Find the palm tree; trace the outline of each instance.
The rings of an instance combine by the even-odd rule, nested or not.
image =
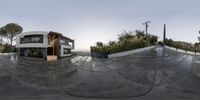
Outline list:
[[[10,45],[12,46],[14,38],[15,38],[15,36],[23,31],[23,28],[19,25],[15,23],[8,23],[10,24],[6,24],[6,25],[2,27],[2,30],[6,33],[4,34],[7,39],[8,37],[9,42],[10,40]]]

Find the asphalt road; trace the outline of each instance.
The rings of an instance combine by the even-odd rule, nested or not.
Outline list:
[[[143,52],[123,57],[106,59],[92,58],[86,54],[80,54],[68,58],[64,58],[55,62],[47,62],[40,59],[25,58],[21,57],[13,56],[8,56],[0,57],[0,100],[67,100],[113,100],[117,99],[122,100],[161,100],[159,99],[168,100],[200,100],[200,57],[196,56],[188,55],[167,49],[167,48],[158,47],[153,49]]]

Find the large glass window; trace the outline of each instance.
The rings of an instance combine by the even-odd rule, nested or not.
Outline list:
[[[66,54],[70,54],[71,52],[71,50],[66,48],[65,47],[63,51],[65,55]]]
[[[61,38],[60,43],[67,44],[68,44],[68,41],[65,39]]]
[[[26,43],[43,43],[43,35],[27,35],[29,36],[25,36],[21,38],[20,37],[20,42],[21,44]]]
[[[64,38],[61,38],[60,41],[61,44],[69,45],[70,41]]]

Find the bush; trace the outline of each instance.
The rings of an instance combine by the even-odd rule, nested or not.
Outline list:
[[[145,39],[147,39],[147,42],[151,44],[149,45],[155,45],[157,41],[157,36],[147,34],[149,35],[146,38],[143,31],[134,31],[136,32],[135,35],[133,35],[134,33],[130,31],[128,32],[124,31],[122,34],[118,35],[119,42],[111,41],[107,44],[109,45],[104,45],[102,42],[98,42],[97,41],[96,46],[91,46],[91,53],[109,54],[114,53],[126,51],[135,49],[145,47],[146,41]]]
[[[186,50],[187,51],[191,51],[196,52],[194,51],[199,52],[200,52],[199,43],[192,44],[190,43],[179,41],[174,41],[171,39],[166,39],[165,45],[166,44],[168,46],[173,47],[179,49]]]
[[[133,40],[128,40],[122,41],[118,43],[111,45],[97,46],[91,46],[91,52],[107,53],[109,54],[111,53],[115,53],[125,51],[131,50],[133,49],[145,47],[145,41],[141,39],[139,40],[135,40],[131,39]]]
[[[0,47],[0,52],[3,53],[16,52],[16,48],[13,46],[11,46],[7,44],[4,45]]]
[[[4,49],[4,47],[2,46],[0,46],[0,53],[2,53]]]

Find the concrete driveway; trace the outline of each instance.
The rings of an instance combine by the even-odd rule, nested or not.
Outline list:
[[[86,54],[81,54],[67,58],[62,59],[55,62],[47,62],[40,59],[24,58],[23,57],[9,56],[0,57],[0,99],[4,100],[8,99],[13,100],[57,100],[97,100],[95,99],[106,100],[122,99],[131,100],[158,100],[162,99],[167,100],[193,100],[200,100],[200,57],[188,55],[176,52],[166,48],[158,47],[153,49],[143,52],[123,57],[106,59],[92,58]]]

